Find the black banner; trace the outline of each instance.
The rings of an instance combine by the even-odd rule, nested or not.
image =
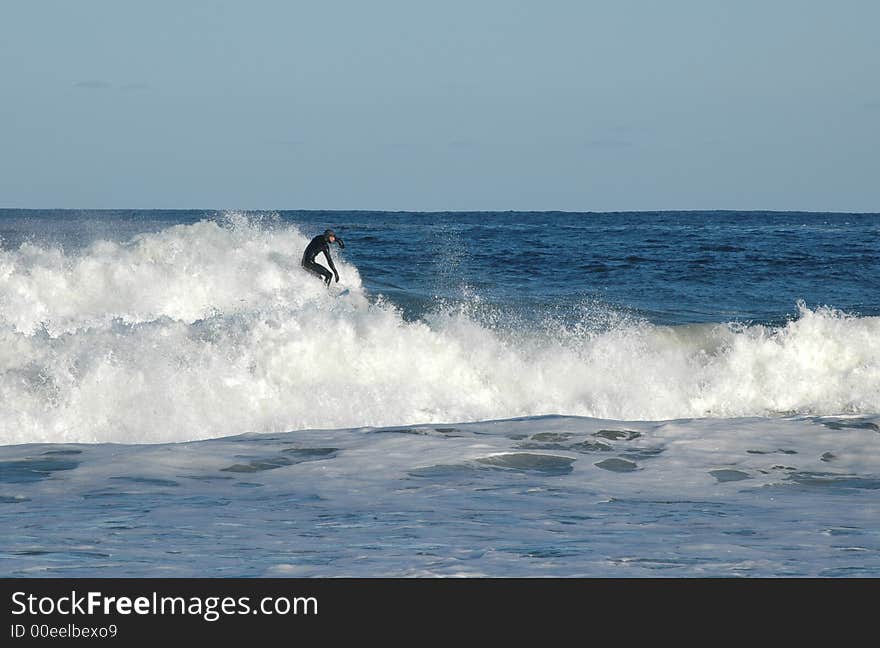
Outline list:
[[[208,641],[243,641],[275,637],[293,639],[351,640],[352,635],[364,639],[410,638],[416,643],[478,631],[500,638],[537,634],[549,639],[563,633],[611,633],[621,640],[638,636],[675,639],[725,628],[725,637],[762,627],[761,636],[792,636],[809,626],[813,632],[834,627],[851,631],[871,617],[866,612],[879,588],[876,580],[857,580],[546,579],[1,579],[4,645],[41,641],[89,640],[129,645],[135,642],[195,638]]]

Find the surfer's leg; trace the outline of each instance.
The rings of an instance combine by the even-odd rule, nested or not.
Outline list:
[[[327,286],[328,286],[332,277],[332,273],[321,265],[313,261],[310,262],[304,262],[302,265],[306,270],[315,276],[322,279]]]

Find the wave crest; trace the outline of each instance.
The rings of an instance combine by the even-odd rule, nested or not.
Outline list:
[[[0,254],[0,443],[51,442],[154,442],[191,440],[248,432],[469,421],[553,414],[632,420],[773,415],[783,413],[826,415],[880,412],[880,317],[855,317],[830,308],[810,309],[800,303],[798,316],[781,326],[723,324],[664,327],[587,306],[578,325],[563,324],[550,318],[537,327],[505,326],[502,317],[484,318],[467,309],[438,308],[418,321],[406,321],[394,304],[379,297],[368,301],[356,268],[337,255],[337,265],[349,295],[335,296],[299,268],[299,257],[308,239],[294,227],[232,215],[223,222],[205,221],[141,235],[126,243],[98,242],[74,254],[29,243]]]

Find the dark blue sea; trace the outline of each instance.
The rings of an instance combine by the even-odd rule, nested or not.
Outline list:
[[[761,212],[669,212],[601,213],[135,210],[0,210],[0,526],[0,574],[7,576],[879,576],[880,566],[880,214]],[[341,278],[327,287],[299,267],[306,243],[329,226],[346,244],[330,251]]]

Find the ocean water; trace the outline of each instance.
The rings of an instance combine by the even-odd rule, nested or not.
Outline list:
[[[880,215],[758,212],[466,213],[0,210],[0,576],[335,576],[880,577]],[[347,244],[332,250],[341,280],[328,289],[298,267],[307,240],[332,226]]]

